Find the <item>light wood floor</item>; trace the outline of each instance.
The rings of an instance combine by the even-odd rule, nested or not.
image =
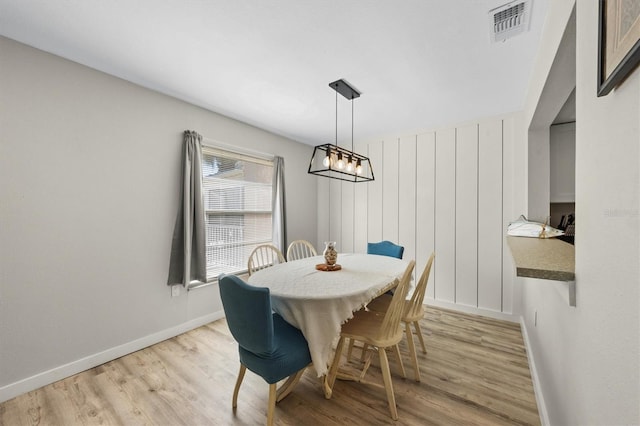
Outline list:
[[[422,383],[414,382],[409,357],[404,358],[408,379],[399,376],[394,356],[390,358],[399,416],[397,423],[390,419],[384,388],[344,381],[336,381],[332,400],[325,400],[319,379],[309,369],[291,395],[277,405],[274,419],[277,425],[431,425],[485,425],[540,424],[524,347],[519,325],[440,309],[428,308],[426,317],[421,323],[428,347],[428,354],[419,353]],[[223,319],[10,400],[0,405],[0,425],[92,425],[105,424],[128,425],[258,425],[265,424],[268,386],[262,379],[250,372],[246,374],[239,396],[238,409],[234,416],[231,407],[231,398],[239,366],[236,344]],[[382,383],[379,367],[373,365],[367,374],[367,381]],[[404,341],[401,350],[406,355]]]

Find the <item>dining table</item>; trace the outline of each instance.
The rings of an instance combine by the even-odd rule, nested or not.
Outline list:
[[[251,285],[269,288],[273,310],[289,323],[301,330],[308,343],[314,369],[319,377],[325,377],[333,354],[333,348],[339,337],[342,325],[374,298],[393,288],[397,285],[409,262],[386,256],[357,253],[340,253],[337,260],[338,267],[326,268],[324,256],[316,256],[277,264],[254,273],[247,279]]]

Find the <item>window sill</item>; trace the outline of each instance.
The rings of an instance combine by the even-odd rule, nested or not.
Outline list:
[[[217,284],[218,281],[219,280],[215,279],[210,281],[204,282],[199,282],[191,284],[188,286],[187,291],[190,291],[210,286],[216,284]]]
[[[202,282],[196,282],[188,286],[187,291],[189,291],[201,288],[207,287],[213,285],[218,284],[218,278],[214,278],[204,283]],[[235,274],[239,277],[245,281],[247,280],[249,275],[247,273],[243,272],[244,273]]]

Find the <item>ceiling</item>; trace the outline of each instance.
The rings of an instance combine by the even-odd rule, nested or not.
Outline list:
[[[388,135],[401,135],[522,109],[546,13],[548,0],[533,0],[530,30],[504,42],[490,43],[488,12],[508,0],[268,0],[0,0],[0,34],[24,43],[267,130],[312,145],[334,141],[337,121],[339,142],[351,141],[351,104],[340,96],[336,115],[336,93],[327,84],[343,77],[363,93],[354,103],[354,138],[367,140]]]

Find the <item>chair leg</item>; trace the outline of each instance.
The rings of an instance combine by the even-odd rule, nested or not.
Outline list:
[[[365,356],[365,355],[368,350],[369,345],[365,343],[363,343],[361,357],[360,362],[364,362]]]
[[[384,348],[379,348],[378,350],[382,372],[383,379],[388,401],[391,416],[393,420],[397,420],[398,418],[397,410],[395,400],[389,365],[385,350]]]
[[[332,395],[332,389],[336,378],[344,343],[345,338],[341,336],[338,341],[333,361],[326,377],[325,382],[325,398],[330,399]]]
[[[246,367],[242,364],[241,364],[235,387],[234,390],[232,404],[233,411],[235,412],[235,411],[237,407],[237,399],[241,383],[242,383],[246,371]]]
[[[306,369],[306,367],[304,367],[286,380],[277,391],[276,403],[284,399],[293,389],[299,381]]]
[[[349,339],[349,342],[347,354],[347,362],[351,362],[353,351],[354,348],[362,350],[361,351],[360,363],[361,362],[363,362],[365,355],[364,355],[368,348],[368,345],[363,343],[363,345],[361,346],[357,346],[355,345],[356,341],[353,339]]]
[[[347,362],[350,362],[354,345],[354,341],[353,339],[349,339],[349,342],[347,354]]]
[[[276,388],[276,384],[269,384],[269,398],[268,403],[267,422],[267,426],[272,426],[273,422],[275,407],[277,390]]]
[[[415,381],[420,382],[421,380],[419,368],[417,359],[416,350],[413,338],[413,333],[409,323],[405,323],[405,331],[408,344],[408,348],[412,359],[414,370]]]
[[[371,353],[368,353],[366,357],[365,358],[365,362],[362,370],[360,375],[358,381],[362,381],[364,378],[368,369],[370,366],[372,358]]]
[[[394,345],[394,351],[399,364],[402,377],[406,379],[406,372],[403,363],[399,348],[398,344]]]
[[[416,321],[414,322],[413,323],[417,334],[422,347],[423,353],[427,354],[427,351],[419,323],[420,322]]]

